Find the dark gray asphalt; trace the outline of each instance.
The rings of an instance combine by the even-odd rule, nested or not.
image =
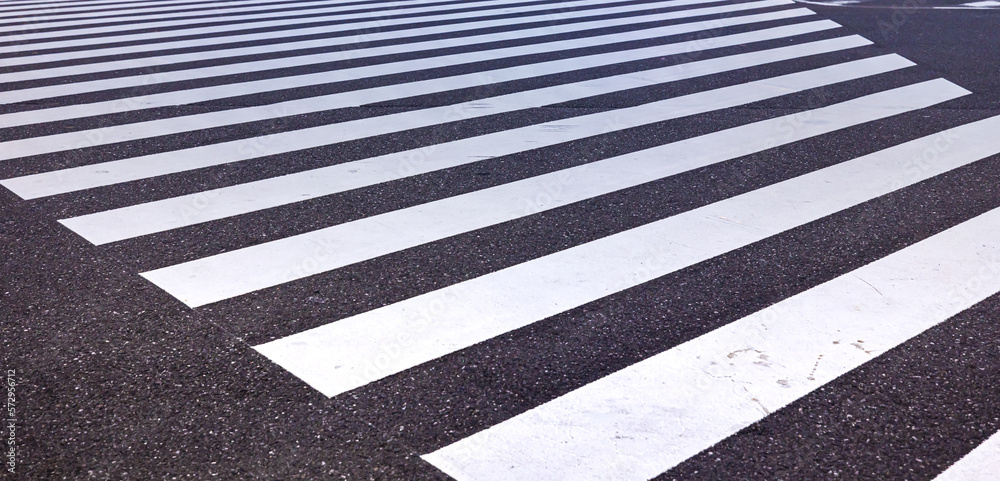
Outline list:
[[[31,201],[0,188],[0,371],[17,371],[17,472],[2,479],[132,480],[163,479],[349,479],[424,480],[448,478],[418,457],[649,357],[1000,206],[1000,156],[987,159],[452,354],[334,398],[327,398],[250,348],[254,345],[324,324],[962,124],[1000,114],[1000,10],[935,10],[929,0],[916,9],[881,0],[850,6],[807,6],[875,42],[873,46],[496,116]],[[468,233],[196,309],[186,307],[136,273],[637,150],[937,77],[945,78],[975,93],[945,104],[799,142],[543,213]],[[678,466],[656,479],[930,479],[1000,428],[1000,297],[994,296]],[[891,52],[917,62],[916,68],[516,155],[98,247],[69,232],[57,219],[319,167],[492,131],[596,112]],[[393,102],[1,162],[0,178],[413,109],[658,66],[653,60]],[[3,141],[146,119],[233,108],[235,100],[3,129]],[[487,65],[470,65],[238,98],[239,105],[259,104],[483,69]],[[783,40],[704,52],[704,59],[782,45]],[[586,50],[595,52],[696,38],[695,34]],[[120,91],[50,100],[70,104],[122,96]],[[483,63],[494,66],[558,58],[547,55]],[[45,108],[47,103],[0,106],[0,113]],[[249,80],[247,75],[193,82],[199,86]],[[51,80],[58,83],[121,75],[116,72]],[[366,63],[359,60],[302,69],[319,71]],[[187,15],[197,16],[200,2],[191,2]],[[298,2],[270,2],[282,10]],[[836,37],[823,31],[805,39]],[[358,2],[360,10],[379,2]]]

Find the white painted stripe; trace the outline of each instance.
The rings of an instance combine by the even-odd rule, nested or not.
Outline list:
[[[69,8],[66,6],[87,5],[98,5],[105,2],[65,0],[63,1],[5,1],[0,7],[0,11],[16,10],[23,9],[56,9]],[[107,2],[105,3],[114,4],[144,3],[143,1],[134,1]],[[185,0],[173,0],[178,2]]]
[[[311,246],[316,239],[355,238],[362,251],[341,248],[338,256],[329,258],[309,275],[434,240],[432,232],[449,232],[448,236],[527,215],[523,202],[548,185],[559,185],[558,178],[574,178],[573,185],[560,188],[559,194],[534,210],[543,210],[633,186],[724,158],[705,157],[691,163],[663,164],[656,158],[623,156],[440,201],[279,241],[224,255],[230,262],[233,257],[258,257],[254,252],[273,250],[294,258],[298,252],[294,246]],[[470,163],[488,156],[505,155],[603,133],[744,104],[816,87],[878,74],[915,65],[902,57],[890,55],[670,99],[630,108],[594,114],[462,140],[434,148],[438,160],[447,151],[443,164]],[[251,183],[61,220],[64,225],[96,245],[304,200],[358,186],[358,182],[375,180],[367,172],[379,172],[383,181],[396,177],[384,164],[397,164],[419,150],[387,155],[379,159],[367,159]],[[393,234],[391,251],[378,241],[382,234],[375,235],[374,243],[362,239],[382,229],[396,230],[389,218],[407,217],[412,209],[417,218],[428,218],[430,210],[438,211],[444,222],[432,221],[436,228],[427,230],[415,229],[403,235]],[[449,213],[449,209],[465,210],[475,205],[476,214],[468,216]],[[418,221],[406,218],[402,223],[411,227]],[[263,282],[287,281],[283,275]],[[618,172],[608,178],[607,172]]]
[[[1,11],[21,9],[52,10],[62,10],[83,9],[128,7],[139,5],[167,5],[196,2],[199,0],[74,0],[52,1],[48,0],[22,1],[13,1],[7,0],[2,3]],[[230,0],[216,0],[202,2],[207,4],[224,3]]]
[[[473,61],[491,55],[500,58],[512,52],[539,52],[575,44],[585,46],[596,40],[578,39],[551,43],[409,61],[373,65],[321,73],[216,86],[101,102],[27,111],[0,115],[0,126],[8,127],[114,113],[141,109],[193,103],[277,90],[351,80]],[[225,125],[225,119],[231,118],[233,110],[194,116],[150,121],[122,126],[109,126],[98,129],[48,136],[44,142],[48,146],[37,147],[39,140],[27,139],[8,142],[0,154],[2,159],[75,148],[87,147],[158,135],[164,132],[183,132],[185,128],[206,128],[211,125]],[[266,114],[267,118],[364,104],[388,97],[377,95],[378,89],[368,89],[362,93],[344,93],[303,99],[239,110],[239,122],[248,122]],[[647,31],[614,35],[616,39],[624,39],[634,35],[645,35],[682,33],[771,19],[776,16],[796,16],[808,11],[797,9],[779,13],[755,15],[723,20],[681,24]],[[723,36],[685,43],[692,51],[719,48],[734,36]],[[791,37],[796,31],[836,24],[831,23],[790,26],[785,30],[768,30],[748,33],[740,38],[750,41],[760,35],[784,31]],[[451,82],[458,83],[460,79],[452,76],[452,80],[434,80],[408,84],[415,90],[403,92],[405,96],[416,95],[422,85],[428,86]],[[385,86],[380,91],[398,92],[398,86]],[[485,76],[476,76],[478,85],[491,80]]]
[[[266,22],[281,14],[272,12],[253,14],[231,14],[203,20],[180,19],[138,23],[133,26],[125,27],[121,25],[86,27],[64,31],[44,32],[25,32],[17,36],[19,40],[38,40],[65,37],[71,35],[90,35],[107,34],[122,35],[135,31],[157,28],[184,27],[194,22],[210,23],[223,22],[237,22],[226,26],[220,32],[262,27],[261,22]],[[432,12],[460,8],[492,5],[502,8],[510,0],[500,3],[496,0],[482,0],[464,5],[456,5],[452,4],[432,7],[408,8],[400,8],[390,11],[370,11],[351,14],[346,14],[341,12],[357,10],[357,6],[351,5],[345,6],[341,5],[329,6],[329,2],[320,2],[320,5],[289,13],[289,15],[303,15],[334,16],[336,20],[359,19],[371,18],[376,19],[383,15],[390,14]],[[433,3],[440,0],[407,0],[383,5],[389,7]],[[169,37],[194,34],[197,29],[169,30]],[[108,37],[99,43],[109,43],[108,39],[114,42],[123,41],[117,36]],[[140,34],[141,39],[163,38],[161,34],[153,36]],[[312,17],[308,19],[290,19],[296,23],[312,21]],[[10,41],[10,36],[1,36],[0,41]],[[484,12],[470,12],[481,16]],[[550,4],[546,7],[550,9],[554,7]]]
[[[638,17],[591,21],[555,26],[548,26],[465,37],[431,40],[400,45],[388,45],[358,49],[345,52],[334,52],[175,71],[143,76],[131,76],[12,91],[0,94],[0,102],[13,103],[41,98],[213,77],[217,76],[301,67],[345,60],[441,49],[459,46],[487,46],[491,43],[524,38],[538,37],[625,25],[638,21],[654,21],[676,18],[680,14],[674,12]],[[368,76],[382,75],[402,62],[378,64],[269,79],[166,92],[129,98],[35,110],[0,115],[0,126],[21,125],[72,118],[245,95],[267,91],[323,84]],[[654,30],[681,33],[812,15],[808,9],[791,9],[785,11],[674,25]],[[466,57],[448,56],[417,59],[402,65],[411,65],[422,60],[429,65],[437,65],[441,58],[462,58],[489,55],[496,51],[467,52]],[[520,48],[545,51],[547,43],[524,45]],[[477,27],[498,26],[505,21],[477,23]],[[610,10],[588,11],[588,15],[600,16]],[[17,72],[8,75],[20,77],[31,73]],[[399,32],[388,32],[384,36],[405,35]],[[580,45],[587,45],[591,40],[583,37]],[[641,35],[648,30],[638,30],[632,35]],[[337,42],[323,39],[330,47]],[[433,27],[439,33],[446,27]],[[385,39],[374,35],[372,41]],[[423,34],[436,33],[426,29]]]
[[[142,1],[123,1],[119,2],[113,1],[100,2],[74,1],[52,2],[45,1],[37,2],[4,2],[0,8],[0,12],[15,12],[14,14],[37,12],[61,11],[81,11],[92,10],[96,8],[112,8],[133,5],[144,5],[149,4],[166,5],[191,2],[188,0],[163,0],[154,2]],[[220,3],[228,3],[226,2],[209,2],[209,4]]]
[[[661,473],[831,381],[1000,291],[1000,209],[994,210],[758,312],[629,367],[423,457],[458,481],[528,480],[549,479],[644,481]],[[943,156],[993,155],[1000,151],[1000,143],[990,135],[1000,124],[993,119],[987,131],[975,126],[963,131],[985,137],[966,137]],[[904,172],[911,156],[917,157],[935,141],[933,137],[899,159],[868,158],[875,174]],[[861,175],[870,169],[857,163],[857,172],[841,172],[833,180],[841,190],[855,190],[855,183],[878,184],[884,180]],[[756,207],[770,212],[777,203],[799,204],[801,194],[823,203],[826,199],[809,195],[809,190],[795,190],[779,197],[759,199]],[[741,219],[759,217],[739,207],[725,214]],[[711,238],[689,236],[684,240],[697,243],[712,242]],[[811,183],[804,187],[826,190],[826,185]],[[990,460],[995,469],[999,457]]]
[[[452,38],[401,45],[392,45],[361,49],[281,58],[158,73],[153,75],[139,75],[16,90],[0,93],[0,103],[11,103],[104,90],[124,88],[221,76],[297,67],[404,52],[412,52],[418,49],[429,50],[457,45],[486,44],[488,38],[500,37],[517,38],[518,32],[505,32],[469,38]],[[241,91],[260,90],[259,85],[268,85],[291,82],[315,84],[325,81],[333,73],[325,71],[306,76],[285,77],[263,81],[221,85],[214,90],[236,91],[225,97],[239,96]],[[781,2],[785,0],[765,0],[752,4],[670,12],[656,15],[659,20],[689,18],[725,9],[731,12],[769,6],[774,2]],[[440,33],[455,33],[460,31],[453,25],[372,34],[366,41],[371,41],[409,37],[415,34],[428,35]],[[522,17],[521,21],[527,23],[537,22],[546,18],[575,16],[581,18],[632,11],[629,7],[616,7],[562,15],[543,13],[540,18]],[[483,28],[514,25],[509,19],[462,24],[471,31]],[[206,89],[193,89],[166,93],[160,95],[191,96]],[[324,39],[328,47],[356,42],[354,38],[336,40]],[[531,33],[567,29],[572,27],[540,27],[524,33]],[[619,19],[603,23],[625,25],[630,19]],[[700,2],[705,0],[673,0],[663,3],[690,2]],[[135,104],[147,97],[141,97],[124,103],[128,105]],[[122,103],[119,99],[99,104]]]
[[[604,94],[732,70],[734,65],[725,63],[729,58],[702,61],[514,93],[456,104],[410,111],[258,137],[119,160],[7,179],[0,183],[24,199],[41,197],[217,165],[291,152],[373,136],[564,102]],[[856,35],[745,54],[743,58],[754,58],[759,64],[867,45],[869,41]],[[406,89],[406,84],[392,87]]]
[[[129,41],[144,41],[188,35],[204,35],[283,26],[299,26],[307,20],[300,18],[269,20],[274,15],[260,14],[241,17],[253,21],[214,26],[129,34],[130,30],[122,31],[119,26],[77,30],[78,34],[115,33],[111,36],[71,40],[62,40],[0,47],[0,54],[20,51],[98,45]],[[460,5],[463,8],[496,5],[489,13],[483,11],[463,12],[413,18],[379,18],[379,12],[369,12],[353,14],[343,14],[344,7],[321,9],[305,13],[314,15],[308,21],[341,20],[362,20],[349,26],[329,26],[334,31],[363,31],[391,26],[447,19],[477,18],[489,14],[497,15],[520,12],[541,11],[590,5],[602,5],[608,3],[591,0],[581,0],[559,4],[550,3],[518,7],[503,7],[512,0],[499,4],[494,0],[484,0]],[[407,14],[446,11],[457,8],[451,4],[441,6],[405,8],[394,10],[393,14]],[[49,39],[64,36],[59,32],[42,32],[18,35],[16,39],[20,41]],[[167,22],[155,22],[151,24],[144,24],[143,29],[158,27],[156,23],[171,23]],[[413,0],[414,4],[424,4],[435,0]],[[632,5],[633,10],[642,10],[642,5]],[[174,26],[182,26],[191,22],[181,21]],[[6,37],[5,41],[15,37]],[[326,19],[321,17],[334,17]]]
[[[298,41],[188,53],[106,61],[63,67],[55,67],[0,74],[0,82],[14,82],[64,76],[138,68],[178,63],[320,48],[355,44],[357,39],[352,37],[336,37],[313,40]],[[521,39],[537,36],[648,22],[693,17],[699,14],[697,10],[679,17],[677,12],[659,13],[650,9],[647,13],[625,18],[593,20],[471,36],[369,48],[353,49],[334,57],[317,57],[313,55],[296,55],[299,64],[309,63],[312,58],[327,58],[326,62],[348,58],[355,59],[373,56],[370,52],[396,53],[430,49],[439,42],[446,45],[465,39],[467,45],[487,43],[489,38],[508,39]],[[258,42],[262,40],[331,33],[331,27],[309,27],[300,29],[225,37],[181,41],[139,46],[114,47],[105,49],[37,55],[9,59],[17,65],[24,65],[63,61],[72,58],[91,58],[135,53],[139,51],[158,51],[170,49],[242,42]],[[431,27],[384,32],[373,32],[364,38],[369,42],[442,33],[453,33],[499,26],[511,27],[525,23],[535,23],[540,20],[531,15],[519,18],[467,23],[457,25]],[[561,19],[586,18],[634,10],[624,7],[614,7],[610,9],[596,9],[570,13]],[[659,5],[672,7],[703,4],[707,0],[671,0],[643,5],[652,9]],[[258,68],[252,71],[290,66],[282,63],[270,68],[269,63],[255,62]],[[185,72],[200,72],[204,69],[185,69]],[[209,74],[187,78],[200,78],[219,74]],[[93,90],[106,89],[112,87],[97,87]],[[806,9],[793,9],[799,11],[813,12]],[[161,82],[154,75],[153,82]],[[408,46],[412,50],[399,50]]]
[[[22,13],[12,18],[0,17],[0,21],[34,22],[31,26],[20,25],[0,26],[0,32],[20,31],[26,28],[57,28],[125,21],[137,21],[142,22],[158,19],[171,19],[182,16],[218,15],[228,13],[253,12],[264,10],[277,10],[320,5],[329,6],[335,3],[330,0],[315,1],[290,4],[274,4],[262,5],[256,0],[247,0],[214,6],[186,5],[167,8],[160,7],[142,8],[115,11],[99,12],[70,13],[47,11],[34,14]],[[191,11],[177,11],[189,8],[207,8],[208,9]],[[190,21],[212,21],[212,19],[193,19]],[[288,14],[293,16],[297,10],[291,10]],[[67,30],[66,35],[73,35],[73,31]],[[353,9],[364,9],[364,5]],[[273,12],[275,16],[282,12]],[[96,14],[101,18],[95,18]]]
[[[934,481],[996,481],[1000,475],[1000,432],[997,432],[973,450],[934,479]],[[1000,232],[993,232],[993,237],[985,242],[995,243]],[[997,266],[995,261],[990,272],[993,277],[997,277]],[[983,259],[977,259],[973,261],[981,263]]]
[[[147,278],[190,305],[201,305],[306,277],[416,246],[641,184],[733,158],[733,150],[715,149],[722,154],[691,156],[692,145],[704,147],[707,140],[720,141],[729,137],[725,134],[715,134],[698,139],[596,162],[380,215],[188,262],[154,271]],[[910,66],[910,62],[897,56],[854,62],[682,97],[658,103],[664,120],[730,107]],[[309,268],[289,273],[289,266],[297,266],[312,255],[316,245],[337,246],[334,252],[312,263]],[[679,147],[686,160],[667,164],[661,160],[669,151],[673,156]],[[528,201],[554,185],[560,187],[540,204]],[[919,94],[926,86],[909,89]],[[105,235],[93,228],[90,233],[100,236]],[[63,222],[74,229],[81,226]],[[559,179],[574,179],[570,184]]]
[[[5,2],[0,5],[0,20],[14,21],[21,17],[37,16],[42,15],[48,16],[52,15],[75,14],[82,12],[92,12],[96,14],[105,13],[98,11],[107,9],[111,14],[126,13],[128,9],[156,5],[155,2],[149,2],[149,5],[143,5],[147,2],[140,2],[136,4],[79,6],[75,3],[68,3],[72,6],[51,6],[26,4],[22,5],[16,5]],[[232,2],[219,1],[206,4],[209,6],[214,5],[225,5]],[[172,7],[169,3],[157,7]],[[172,8],[184,8],[181,6],[175,6]]]
[[[295,12],[300,15],[312,15],[309,19],[297,18],[274,20],[274,13],[222,16],[203,21],[194,27],[175,29],[169,27],[182,27],[191,25],[192,20],[176,20],[142,23],[128,29],[120,25],[75,29],[71,31],[54,31],[36,32],[29,30],[23,32],[0,36],[0,43],[31,42],[23,44],[10,44],[0,47],[0,54],[61,48],[89,46],[131,41],[145,41],[191,35],[206,35],[269,27],[294,26],[309,22],[354,20],[368,23],[352,23],[358,29],[369,29],[395,22],[401,24],[423,21],[433,21],[435,17],[422,17],[418,19],[397,19],[392,21],[384,19],[385,11],[374,11],[349,14],[355,6],[316,7]],[[503,6],[516,0],[483,0],[459,6],[447,5],[425,7],[421,6],[437,0],[408,0],[384,5],[389,6],[410,5],[390,11],[392,15],[399,14],[429,13],[447,11],[467,7],[493,7],[496,14],[504,12]],[[68,35],[101,35],[91,38],[60,40]],[[485,15],[484,11],[451,14],[456,18],[465,18],[472,14]],[[167,31],[132,33],[142,30],[167,28]],[[201,26],[206,23],[216,23],[225,21],[234,22],[223,25]],[[341,30],[354,30],[345,25]],[[537,6],[535,10],[544,8]]]
[[[613,235],[281,339],[254,348],[327,396],[334,396],[376,380],[678,270],[804,224],[990,154],[1000,148],[995,138],[983,137],[956,145],[926,170],[912,173],[904,164],[938,141],[935,137],[912,142]],[[969,93],[942,79],[868,96],[852,103],[857,111],[879,109],[887,112],[905,110],[916,99],[926,105]],[[750,149],[758,151],[780,142],[784,129],[809,128],[809,123],[801,122],[793,125],[770,124],[771,129],[754,138],[744,135],[753,131],[736,131],[738,137],[687,153],[668,145],[660,156],[678,162],[726,148],[734,157]],[[191,292],[172,267],[141,274],[169,292],[183,292],[190,304],[199,304],[203,294]],[[299,265],[284,266],[289,275],[337,252],[339,245],[314,247],[314,255]],[[390,347],[394,353],[376,366],[371,365]],[[661,253],[654,260],[650,253]],[[841,115],[858,115],[851,111]]]
[[[45,10],[33,12],[21,12],[17,15],[11,16],[0,15],[0,31],[5,32],[23,30],[26,26],[11,25],[10,23],[29,22],[34,24],[27,28],[59,28],[90,25],[111,22],[134,20],[138,22],[165,19],[175,19],[180,16],[192,16],[288,9],[295,8],[295,4],[263,5],[254,0],[246,0],[227,4],[205,5],[157,6],[151,7],[101,11],[69,12],[54,10]],[[309,2],[303,2],[301,6],[331,5],[331,0],[320,0]],[[202,10],[186,10],[191,8],[202,8]]]
[[[312,35],[320,35],[353,30],[345,26],[322,26],[293,28],[274,31],[241,34],[237,32],[223,37],[213,37],[116,47],[95,48],[83,51],[60,52],[12,58],[14,65],[27,65],[76,59],[84,59],[145,52],[156,54],[164,50],[211,46],[221,46],[220,50],[202,52],[209,58],[226,58],[229,51],[268,53],[272,50],[249,50],[225,48],[227,44],[280,39],[286,42],[272,45],[263,45],[258,48],[279,48],[287,45],[291,49],[316,48],[312,41],[289,41],[290,38]],[[349,45],[361,40],[381,40],[462,31],[493,26],[511,26],[550,20],[584,18],[601,14],[642,12],[646,15],[656,14],[655,9],[717,2],[717,0],[670,0],[642,5],[640,9],[624,7],[606,7],[556,14],[541,12],[534,15],[506,19],[507,23],[502,20],[491,20],[451,25],[454,30],[444,31],[439,27],[428,27],[408,28],[403,31],[383,31],[384,24],[380,23],[374,27],[369,26],[370,32],[362,38],[357,36],[349,38],[334,37],[321,39],[331,43],[322,45]],[[39,69],[40,75],[50,76],[47,69]],[[173,56],[150,57],[150,61],[165,57],[169,61]],[[12,81],[18,77],[2,77],[7,81]],[[354,58],[352,53],[345,53],[346,58]]]
[[[490,83],[494,83],[623,62],[788,37],[840,27],[832,21],[819,21],[662,46],[568,58],[560,60],[408,83],[403,87],[381,87],[307,98],[279,103],[142,122],[10,141],[0,143],[0,160],[57,152],[85,146],[89,147],[184,132],[334,109],[456,89],[483,85],[486,73]],[[342,80],[355,79],[449,66],[485,60],[497,60],[566,49],[602,45],[669,34],[681,31],[695,31],[714,28],[709,22],[663,27],[647,31],[637,31],[540,44],[375,65],[337,71],[336,75]]]

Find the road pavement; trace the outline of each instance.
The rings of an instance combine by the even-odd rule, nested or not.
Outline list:
[[[1000,479],[1000,164],[1000,9],[988,2],[925,0],[822,1],[596,0],[539,1],[11,0],[0,3],[0,372],[4,373],[4,479],[384,479],[389,480]]]

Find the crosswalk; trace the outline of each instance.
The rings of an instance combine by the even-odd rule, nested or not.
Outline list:
[[[305,323],[272,319],[239,333],[261,354],[327,397],[336,397],[400,379],[447,359],[475,359],[476,347],[559,318],[569,323],[605,299],[627,300],[636,289],[664,301],[693,269],[832,219],[852,219],[863,205],[923,189],[926,184],[1000,155],[1000,117],[950,120],[929,132],[903,125],[973,94],[790,0],[462,1],[93,0],[77,1],[17,0],[0,3],[0,186],[47,213],[93,248],[113,254],[174,300],[212,314],[240,305],[295,302],[302,292],[347,292],[341,276],[380,281],[394,264],[421,280],[362,301],[344,295],[327,313]],[[720,324],[659,345],[633,362],[574,385],[548,388],[540,398],[458,437],[443,433],[421,459],[460,481],[535,479],[647,480],[661,475],[773,413],[1000,292],[1000,204],[898,245],[878,258],[847,262],[750,312],[722,312]],[[965,480],[995,470],[996,435],[940,477]],[[491,239],[480,261],[448,259],[481,248],[480,238]],[[844,143],[849,133],[879,132],[862,145]],[[451,276],[448,267],[463,262],[471,268]],[[816,158],[802,151],[828,145]]]

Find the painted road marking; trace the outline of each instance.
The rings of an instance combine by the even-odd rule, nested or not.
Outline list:
[[[746,91],[747,87],[732,87],[717,93],[734,92],[732,98],[722,98],[717,94],[703,105],[695,105],[691,100],[706,97],[706,92],[622,109],[597,113],[483,135],[435,145],[431,148],[419,148],[325,167],[233,186],[109,210],[62,220],[63,224],[94,244],[103,244],[269,208],[474,162],[487,158],[502,156],[621,130],[714,109],[722,105],[735,105],[738,99],[747,100],[749,95],[763,95],[767,89],[758,92]],[[884,56],[872,61],[860,61],[853,65],[873,67],[880,73],[914,65],[899,56]],[[819,127],[828,131],[841,126],[841,122],[832,121]],[[796,133],[812,132],[818,129],[799,129]],[[419,166],[409,159],[420,158]],[[728,65],[733,66],[729,59],[721,59]],[[860,75],[863,68],[851,73]]]
[[[275,118],[363,105],[427,94],[480,86],[513,80],[659,57],[789,37],[840,27],[835,22],[818,21],[712,38],[658,46],[574,57],[452,76],[312,97],[271,104],[126,124],[113,128],[101,128],[0,142],[0,160],[51,153],[78,148],[82,145],[90,147]],[[314,83],[352,80],[487,60],[494,60],[546,52],[557,52],[574,45],[600,45],[658,33],[652,31],[602,36],[584,40],[577,39],[554,43],[485,51],[359,67],[317,75]],[[284,76],[268,83],[286,89],[290,82]],[[25,118],[36,112],[35,119],[56,109],[23,112]],[[225,95],[227,85],[212,89]],[[183,91],[174,97],[200,93],[193,91]],[[696,29],[701,25],[683,24],[687,28]],[[662,29],[674,31],[681,29],[675,26]],[[84,106],[73,106],[78,113]]]
[[[452,13],[426,17],[377,19],[378,12],[366,12],[350,15],[339,13],[344,7],[337,7],[307,12],[311,17],[306,20],[299,18],[269,21],[273,14],[254,15],[259,21],[234,23],[218,26],[200,27],[130,34],[119,26],[76,30],[75,35],[89,35],[101,33],[111,33],[116,35],[70,40],[62,40],[24,44],[7,45],[0,47],[0,54],[26,51],[99,45],[123,42],[137,42],[184,36],[206,35],[247,30],[301,25],[307,21],[320,22],[327,21],[359,20],[375,16],[375,20],[356,22],[343,27],[330,26],[331,31],[362,31],[429,21],[439,21],[449,19],[473,19],[485,15],[483,11]],[[526,12],[549,11],[554,9],[605,5],[607,3],[594,0],[575,0],[560,4],[541,4],[522,7],[502,8],[506,3],[497,4],[495,0],[486,0],[460,5],[464,8],[496,5],[495,15]],[[61,31],[37,33],[27,33],[9,37],[21,41],[58,38],[66,34]],[[393,15],[445,11],[455,4],[434,7],[399,9],[392,11]],[[190,21],[160,22],[165,25],[143,24],[142,29],[189,25]],[[554,14],[553,19],[563,18],[564,12]],[[436,0],[418,0],[422,3],[434,2]],[[243,16],[242,21],[252,16]],[[641,10],[636,8],[632,6],[631,10]],[[332,18],[323,19],[324,15]],[[795,2],[788,0],[787,4]]]
[[[0,92],[0,103],[14,103],[97,91],[146,85],[256,72],[306,65],[320,64],[379,55],[412,51],[422,48],[433,49],[467,44],[456,38],[426,42],[422,45],[409,45],[410,50],[403,50],[398,46],[331,52],[306,56],[274,59],[160,73],[153,75],[142,75],[38,87]],[[456,26],[448,25],[411,31],[395,31],[371,36],[396,39],[408,38],[415,34],[452,33],[457,31]],[[228,88],[233,92],[215,98],[223,98],[249,94],[247,83],[219,85],[216,90]],[[509,25],[510,20],[496,20],[464,25],[472,30]],[[324,72],[312,75],[309,85],[336,81],[340,78],[334,70],[333,76]],[[131,110],[150,107],[141,97],[127,102],[117,100],[117,104],[132,105]],[[657,17],[687,18],[686,11],[662,14]],[[628,8],[602,9],[598,14],[632,11]],[[173,102],[177,104],[189,102],[188,97],[175,94]],[[338,41],[348,45],[357,42],[355,37]],[[746,4],[739,4],[741,10],[749,9]],[[333,39],[328,46],[335,45],[339,42]],[[784,0],[763,0],[763,2],[776,2]],[[592,9],[585,12],[592,15]]]
[[[732,150],[709,147],[728,141],[728,133],[722,131],[672,145],[684,150],[683,161],[667,164],[661,160],[666,154],[664,147],[605,160],[392,213],[400,223],[389,221],[386,214],[350,223],[354,227],[338,226],[221,255],[222,265],[256,265],[252,269],[256,276],[235,276],[245,281],[271,270],[247,261],[263,258],[271,259],[273,268],[294,264],[309,256],[316,241],[341,243],[345,237],[371,253],[386,230],[393,231],[392,239],[400,249],[508,220],[535,212],[633,186],[687,170],[732,158]],[[580,135],[596,128],[603,132],[618,118],[617,130],[736,106],[800,91],[910,67],[914,63],[895,55],[887,55],[683,96],[630,108],[562,120],[559,124],[591,125],[591,129],[568,130],[570,134]],[[291,178],[304,180],[313,190],[305,192],[281,177],[257,182],[254,189],[239,197],[216,197],[241,186],[224,189],[212,195],[213,201],[200,206],[197,213],[189,212],[193,197],[170,199],[62,220],[65,226],[97,245],[217,218],[223,214],[234,215],[275,206],[276,198],[293,202],[317,195],[316,190],[336,188],[336,183],[328,184],[325,179],[303,173]],[[552,200],[546,205],[537,205],[527,213],[523,201],[551,184],[559,184],[559,178],[575,178],[574,184],[561,191],[565,198]],[[496,152],[498,148],[540,148],[538,144],[509,143],[528,129],[517,129],[481,136],[484,147]],[[353,256],[347,246],[341,246],[336,261],[330,257],[322,270],[332,270],[373,256]],[[427,210],[432,204],[442,220],[428,220],[422,228],[415,219],[406,218],[405,212],[412,210],[420,217],[435,218]],[[270,275],[260,281],[264,287],[287,281],[286,277]],[[856,121],[856,117],[839,116],[822,127],[844,126],[844,120]],[[326,171],[339,175],[344,169],[340,165]],[[694,144],[707,149],[703,151],[686,147]],[[369,159],[353,162],[369,166]],[[380,232],[372,240],[366,232]],[[565,141],[565,136],[554,136],[552,140]],[[719,59],[728,66],[736,62]],[[478,146],[465,141],[463,147]],[[286,191],[280,190],[285,185],[292,187]],[[204,259],[193,263],[213,262]],[[313,270],[304,276],[323,271]]]
[[[926,137],[632,229],[258,346],[257,350],[327,396],[333,396],[620,291],[780,233],[1000,151],[1000,140],[971,135],[996,127],[997,120],[972,125],[958,132],[964,141],[941,153],[939,161],[923,170],[908,168],[908,162],[941,142],[941,135]],[[867,96],[874,106],[905,105],[917,98],[927,105],[969,94],[962,88],[941,79]],[[394,354],[376,367],[371,363],[392,346]],[[161,287],[161,280],[155,271],[143,275]],[[184,289],[177,278],[170,278],[170,288]],[[651,260],[652,253],[660,253],[655,263]]]
[[[959,313],[1000,290],[1000,208],[980,216],[730,324],[587,385],[529,411],[422,457],[459,481],[527,480],[550,479],[646,481],[884,352]],[[961,128],[963,143],[967,134],[985,134],[1000,125],[996,118]],[[1000,152],[1000,141],[985,138],[976,145],[992,144],[989,156]],[[973,470],[984,466],[978,453],[972,458]],[[773,197],[772,204],[787,201],[790,197]],[[995,441],[983,449],[996,452]],[[994,468],[999,458],[994,457],[989,462]],[[973,279],[977,279],[975,290],[969,288]]]
[[[42,197],[185,171],[318,147],[363,138],[548,105],[646,86],[732,70],[733,66],[724,60],[711,59],[643,71],[529,90],[455,104],[428,108],[273,134],[265,142],[243,139],[54,171],[3,180],[0,184],[25,199]],[[870,45],[870,41],[858,36],[848,36],[747,54],[759,64],[811,55]]]
[[[0,82],[28,81],[63,76],[112,71],[198,61],[357,44],[356,37],[337,37],[230,48],[223,46],[240,42],[250,42],[331,33],[330,26],[221,37],[216,39],[222,48],[194,53],[157,55],[119,60],[115,59],[61,67],[48,67],[16,72],[0,73]],[[586,15],[575,15],[571,11],[568,18],[582,18],[583,21],[486,34],[481,33],[463,37],[366,48],[353,48],[336,56],[323,55],[302,55],[274,60],[241,62],[227,67],[248,69],[235,72],[249,72],[309,64],[460,46],[474,45],[513,39],[522,39],[595,29],[674,19],[677,12],[657,13],[653,11],[623,18],[589,20],[585,19],[626,10],[619,8],[586,10]],[[535,14],[505,21],[475,21],[456,25],[425,27],[383,32],[372,32],[365,37],[367,42],[469,31],[498,26],[512,26],[539,22]],[[112,48],[20,57],[7,60],[23,65],[64,61],[66,56],[88,59],[135,53],[137,46]],[[197,39],[139,46],[156,52],[189,47],[203,47],[214,39]],[[230,70],[218,71],[213,67],[182,69],[186,76],[181,78],[167,77],[169,81],[193,79],[228,74]],[[93,83],[92,91],[147,84]],[[768,13],[777,17],[770,19],[791,18],[782,16],[786,12],[809,12],[791,16],[813,14],[807,9],[792,9]],[[726,18],[700,22],[720,29],[736,18]],[[146,82],[164,82],[159,75],[168,75],[172,72],[163,72],[151,79],[145,74]],[[115,81],[134,82],[134,76],[114,77]],[[646,5],[676,6],[676,0]],[[299,63],[288,64],[291,59]]]
[[[995,481],[1000,473],[1000,432],[997,432],[934,479],[934,481]]]

